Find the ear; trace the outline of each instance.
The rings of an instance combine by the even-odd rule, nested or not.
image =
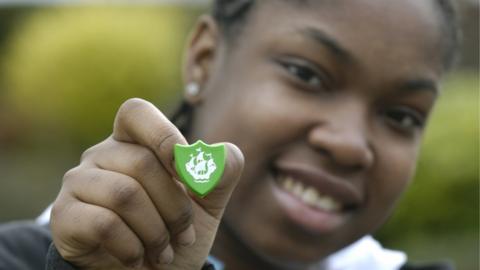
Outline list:
[[[187,85],[191,83],[196,83],[200,89],[200,93],[196,96],[185,95],[185,100],[192,104],[198,103],[202,93],[201,90],[209,79],[213,64],[216,51],[217,50],[219,33],[218,26],[212,17],[208,15],[202,15],[199,19],[193,31],[190,35],[189,41],[186,50],[184,65],[183,70],[184,85]]]

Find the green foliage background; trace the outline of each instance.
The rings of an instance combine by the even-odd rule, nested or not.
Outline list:
[[[4,83],[7,98],[18,113],[25,116],[30,120],[83,144],[94,141],[109,133],[114,114],[120,103],[129,97],[138,96],[158,103],[169,104],[176,91],[180,88],[180,59],[189,17],[180,8],[85,8],[49,9],[36,12],[25,20],[7,44],[7,52],[3,67]]]
[[[181,87],[180,68],[182,52],[188,30],[197,11],[173,7],[129,7],[65,8],[50,8],[22,11],[14,30],[9,30],[7,35],[1,37],[0,112],[0,177],[2,184],[0,191],[0,221],[34,217],[53,200],[59,188],[63,173],[77,164],[79,156],[84,149],[109,135],[116,110],[125,99],[136,96],[150,100],[167,113],[174,106]],[[460,269],[478,269],[479,189],[479,153],[478,70],[470,71],[457,71],[447,78],[443,91],[427,130],[416,177],[397,210],[388,223],[377,235],[388,247],[406,250],[414,260],[437,260],[441,258],[452,258]]]

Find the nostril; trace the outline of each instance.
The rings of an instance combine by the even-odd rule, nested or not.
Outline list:
[[[321,149],[317,149],[317,152],[322,155],[325,156],[331,156],[331,154],[326,149],[320,148]]]
[[[317,125],[308,133],[308,143],[318,153],[319,153],[325,157],[335,166],[345,172],[357,172],[366,170],[371,167],[374,161],[373,150],[366,135],[362,130],[364,129],[353,125],[336,126],[336,128],[332,125],[326,126]]]
[[[359,145],[345,144],[340,143],[335,145],[331,144],[329,148],[324,147],[315,149],[317,153],[318,153],[326,159],[332,168],[342,174],[352,174],[364,171],[371,167],[373,163],[373,154],[368,147],[360,147]]]
[[[372,165],[373,161],[373,156],[368,149],[364,148],[351,148],[349,149],[344,149],[344,151],[340,151],[336,152],[334,156],[334,160],[338,166],[343,167],[344,170],[350,173],[354,173],[364,171],[368,169]]]

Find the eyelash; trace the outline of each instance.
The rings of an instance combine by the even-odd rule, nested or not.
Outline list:
[[[323,90],[327,89],[325,76],[320,75],[316,68],[310,67],[306,64],[300,64],[289,62],[281,61],[280,63],[285,69],[289,73],[295,77],[295,79],[299,80],[305,85],[313,89],[319,89]]]
[[[396,128],[404,132],[410,132],[416,129],[421,129],[425,126],[425,121],[424,117],[420,113],[413,109],[403,106],[398,107],[394,107],[384,112],[385,118],[386,116],[391,124]]]

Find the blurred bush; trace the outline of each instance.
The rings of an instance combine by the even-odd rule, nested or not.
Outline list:
[[[439,239],[446,235],[459,239],[466,236],[470,250],[459,251],[475,255],[478,263],[478,244],[479,212],[478,208],[479,196],[479,111],[478,101],[479,81],[477,72],[465,72],[456,74],[447,81],[431,119],[425,135],[424,141],[416,176],[406,195],[401,201],[398,209],[385,227],[379,233],[379,237],[386,243],[401,245],[410,242],[415,245],[415,241],[426,238],[433,239]],[[446,247],[455,253],[454,243],[450,242],[452,246]],[[440,245],[440,242],[431,241],[430,245]],[[470,256],[469,263],[474,264],[474,258]]]
[[[45,138],[58,133],[60,137],[68,138],[82,147],[96,142],[110,133],[115,112],[122,101],[130,97],[142,97],[160,105],[168,104],[180,87],[180,70],[181,56],[190,16],[186,16],[183,10],[173,7],[150,7],[84,8],[77,7],[39,10],[25,20],[8,42],[6,56],[4,60],[2,80],[6,91],[7,102],[11,103],[18,114],[39,125],[33,129],[46,131]]]

